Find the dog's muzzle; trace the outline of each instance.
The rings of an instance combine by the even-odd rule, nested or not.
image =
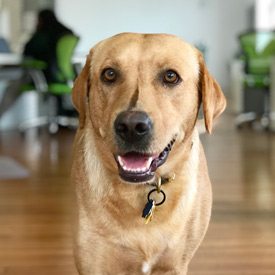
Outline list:
[[[119,114],[116,119],[114,124],[114,128],[116,139],[120,153],[115,156],[118,166],[120,178],[128,182],[147,182],[153,179],[157,168],[165,162],[176,138],[173,138],[161,153],[149,154],[146,153],[150,145],[153,133],[153,124],[149,116],[145,112],[135,111],[126,111]]]

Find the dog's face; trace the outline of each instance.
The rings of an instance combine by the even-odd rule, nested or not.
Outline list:
[[[95,46],[90,52],[85,66],[76,81],[73,92],[73,101],[80,114],[80,128],[91,126],[96,136],[98,149],[103,157],[106,167],[126,182],[146,182],[152,180],[158,167],[169,165],[169,153],[173,154],[191,134],[195,125],[201,100],[203,104],[206,128],[211,133],[213,119],[219,115],[225,107],[225,99],[217,83],[208,73],[200,53],[193,47],[174,36],[166,35],[120,34],[104,41]]]

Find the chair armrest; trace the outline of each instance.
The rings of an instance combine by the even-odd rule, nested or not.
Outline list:
[[[34,84],[35,89],[39,92],[42,93],[48,92],[48,84],[45,76],[42,70],[36,69],[27,69],[30,76]]]
[[[48,88],[48,86],[46,78],[43,69],[44,71],[47,67],[47,63],[43,61],[36,59],[30,58],[26,57],[28,58],[24,58],[21,65],[28,73],[30,77],[33,82],[35,89],[39,92],[47,92]]]
[[[28,69],[32,69],[43,70],[47,68],[47,63],[43,61],[37,59],[29,58],[25,58],[22,62],[22,67]]]

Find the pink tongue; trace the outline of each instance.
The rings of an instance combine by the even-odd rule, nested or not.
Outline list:
[[[128,153],[125,155],[121,156],[121,158],[124,164],[127,168],[132,169],[142,168],[146,167],[148,159],[151,157],[140,154],[134,153]]]

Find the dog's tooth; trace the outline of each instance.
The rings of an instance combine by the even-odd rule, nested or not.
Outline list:
[[[146,167],[145,167],[147,171],[149,169],[151,164],[153,160],[153,157],[149,157],[146,163]]]
[[[126,171],[130,171],[130,170],[127,166],[122,163],[121,165],[122,169]]]
[[[150,168],[145,167],[141,169],[141,172],[145,172]]]
[[[146,167],[140,168],[140,172],[142,172],[142,173],[147,171],[149,168],[149,166],[147,169],[147,165]]]
[[[124,163],[121,157],[119,155],[117,158],[119,163],[121,167],[124,171],[130,171],[131,173],[132,169],[127,167]]]
[[[124,164],[121,157],[119,156],[118,155],[117,159],[119,163],[123,168]]]
[[[122,169],[125,171],[133,173],[138,173],[145,172],[149,169],[151,164],[153,160],[153,157],[149,157],[144,167],[140,167],[136,168],[128,167],[127,166],[124,162],[121,156],[118,155],[117,158],[117,160]]]

